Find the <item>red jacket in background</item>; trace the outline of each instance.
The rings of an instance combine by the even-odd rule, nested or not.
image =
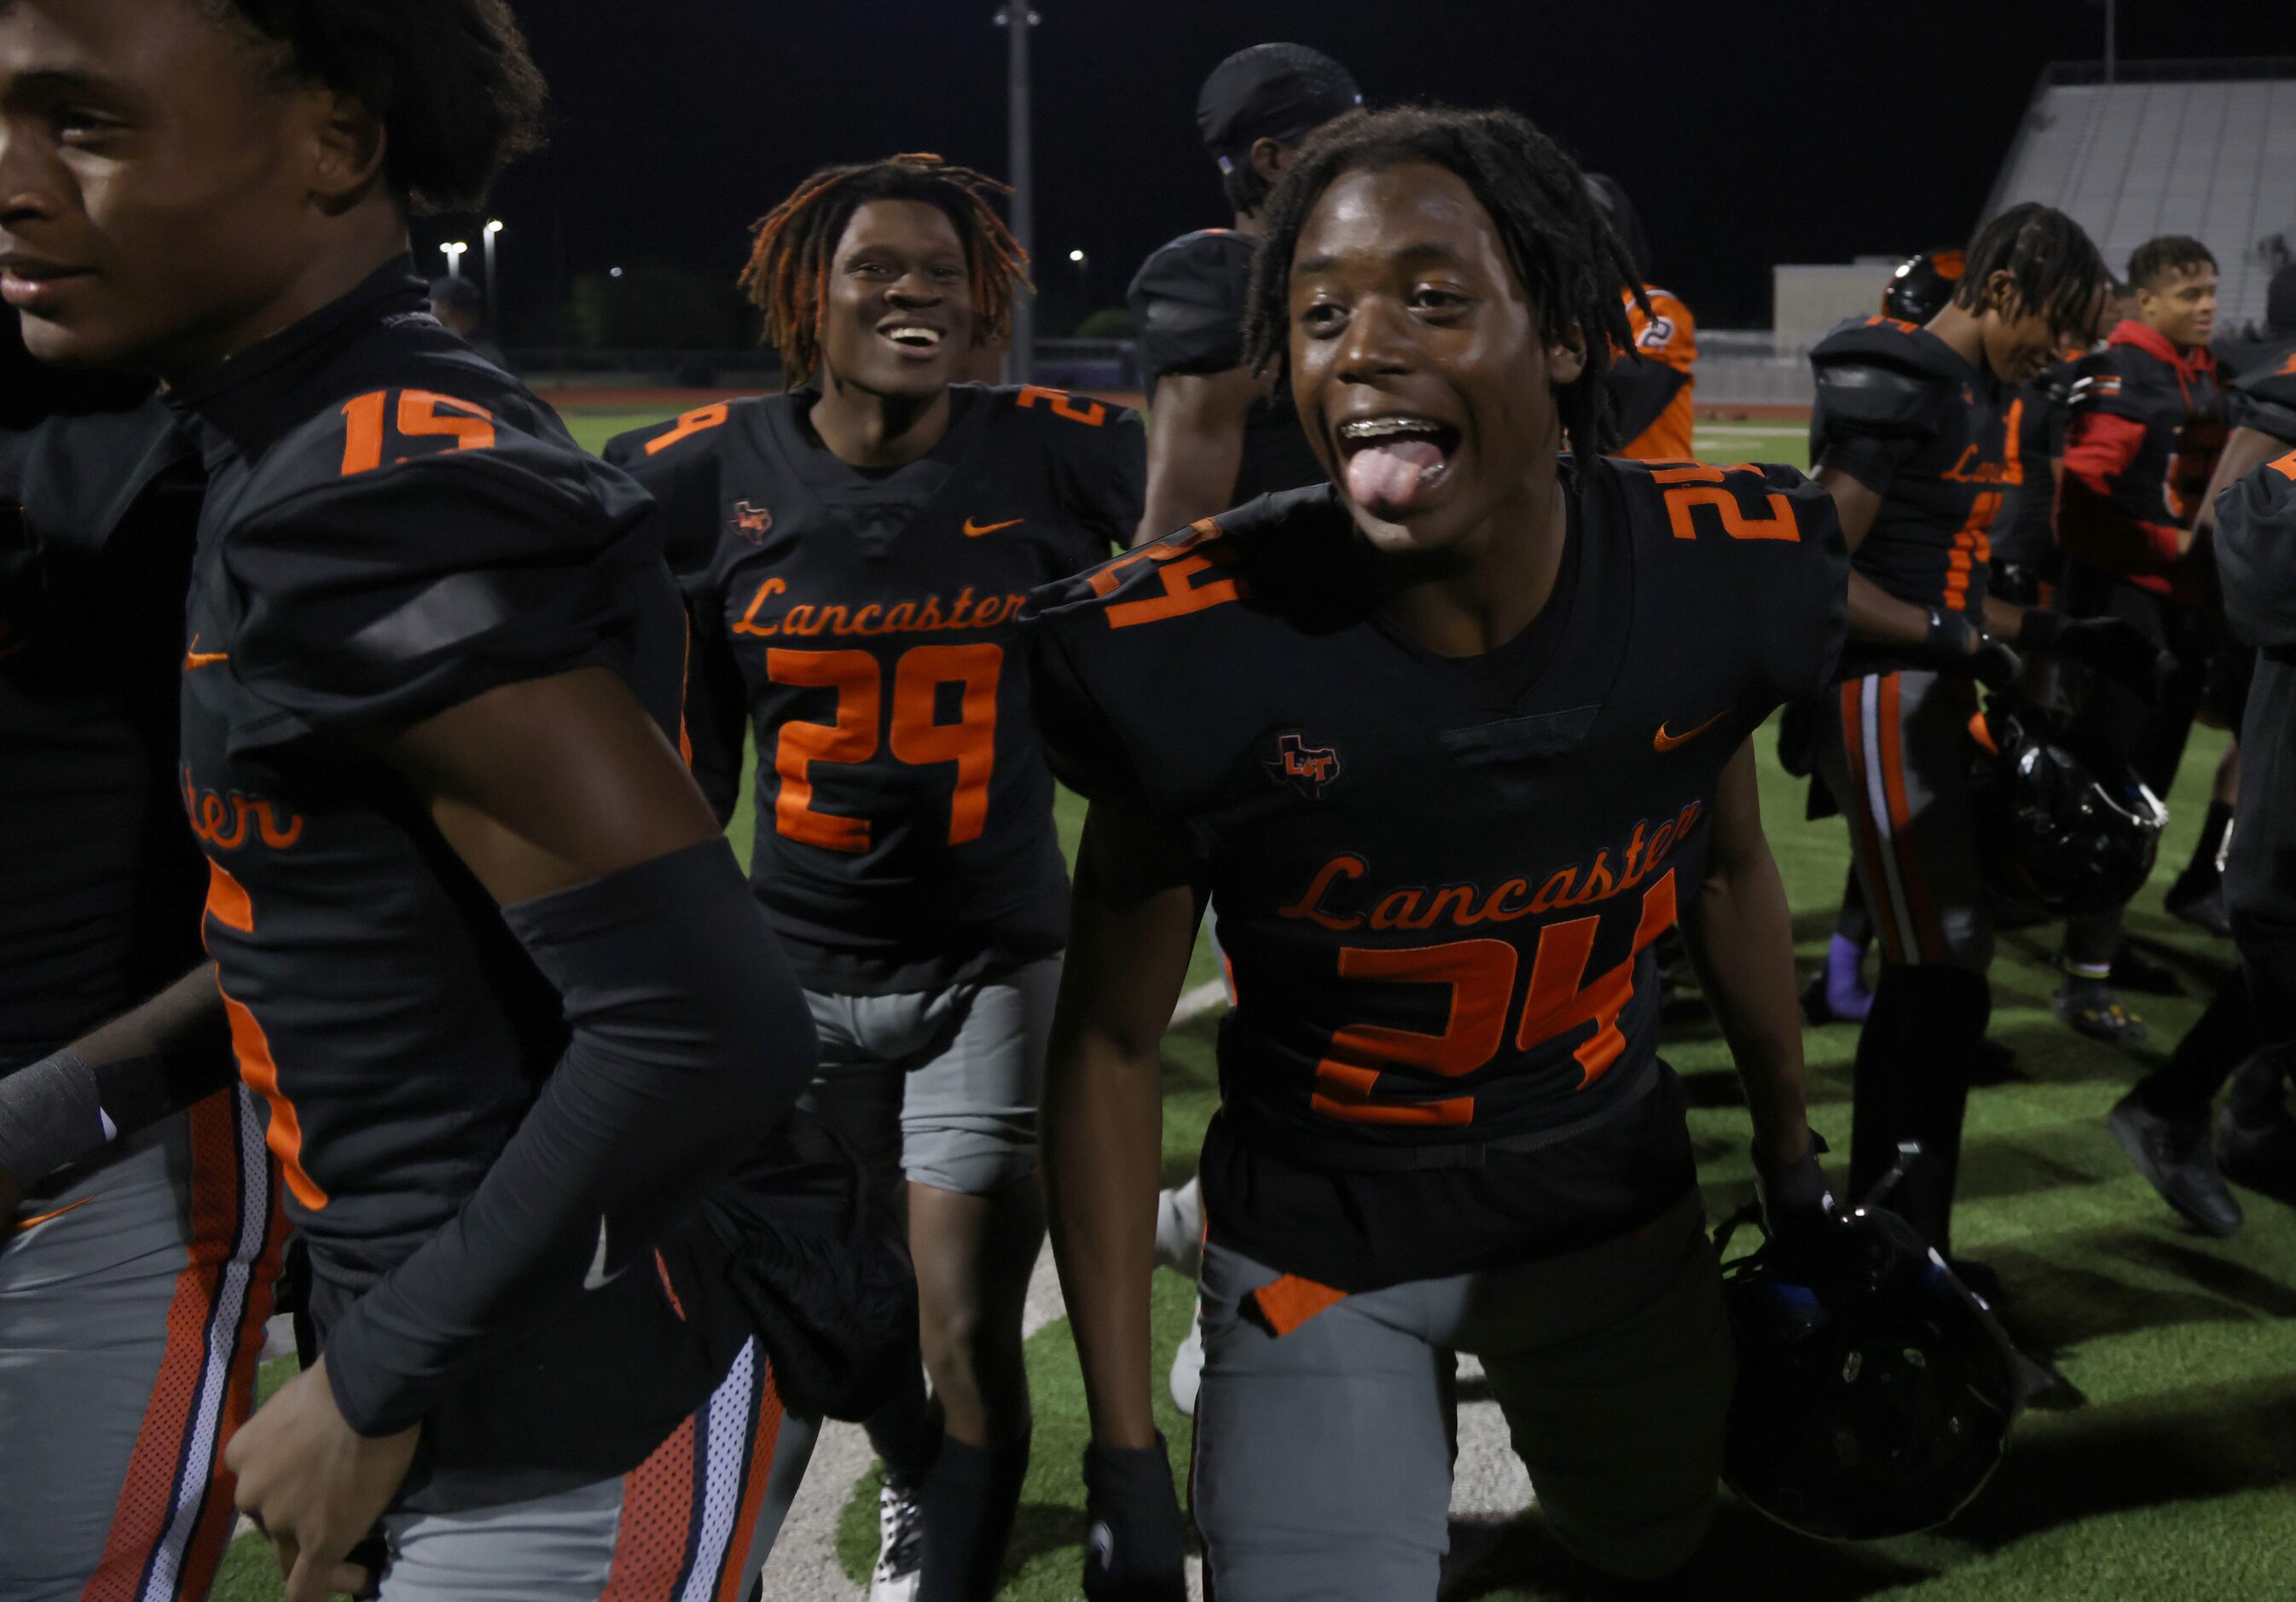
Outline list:
[[[2204,347],[2183,351],[2147,325],[2126,319],[2112,331],[2104,349],[2082,358],[2076,371],[2056,516],[2058,543],[2071,555],[2160,595],[2194,604],[2202,592],[2180,555],[2180,540],[2199,511],[2226,436],[2223,399],[2213,357]]]

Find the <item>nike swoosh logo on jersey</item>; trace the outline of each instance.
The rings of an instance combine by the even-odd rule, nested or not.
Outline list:
[[[602,1216],[596,1248],[591,1263],[584,1277],[582,1287],[585,1292],[599,1290],[611,1283],[618,1275],[608,1270],[608,1223]]]
[[[1670,734],[1663,722],[1660,728],[1654,735],[1653,749],[1661,753],[1672,751],[1693,739],[1716,725],[1727,714],[1726,709],[1690,730],[1679,735]]]
[[[185,654],[184,667],[186,671],[192,671],[229,661],[229,653],[201,653],[197,650],[200,637],[195,634]]]
[[[25,1219],[14,1226],[14,1232],[21,1233],[59,1218],[86,1205],[96,1198],[93,1195],[49,1212]]]
[[[966,538],[978,538],[1021,524],[1025,519],[1016,519],[983,525],[968,517],[964,523],[963,531]]]

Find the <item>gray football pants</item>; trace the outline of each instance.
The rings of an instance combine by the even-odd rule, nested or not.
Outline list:
[[[236,1087],[131,1138],[103,1160],[35,1193],[0,1236],[0,1600],[14,1602],[172,1602],[206,1598],[237,1516],[222,1450],[248,1412],[284,1236],[260,1107]]]
[[[621,1477],[530,1501],[455,1514],[397,1515],[385,1520],[392,1559],[381,1591],[381,1602],[743,1602],[755,1584],[800,1480],[818,1429],[808,1421],[784,1416],[754,1339],[707,1402],[637,1468]]]
[[[1413,1282],[1337,1300],[1277,1336],[1278,1309],[1310,1310],[1330,1295],[1214,1244],[1207,1248],[1201,1287],[1205,1365],[1195,1423],[1193,1508],[1206,1547],[1208,1590],[1223,1602],[1432,1602],[1446,1550],[1456,1424],[1450,1389],[1455,1351],[1480,1357],[1553,1535],[1568,1550],[1603,1571],[1632,1578],[1663,1576],[1685,1563],[1702,1540],[1714,1508],[1734,1362],[1716,1260],[1695,1191],[1642,1231],[1599,1246],[1502,1270]]]
[[[992,980],[959,984],[944,990],[875,996],[807,992],[820,1042],[821,1067],[802,1103],[840,1129],[877,1172],[902,1171],[909,1180],[961,1195],[988,1195],[1036,1172],[1037,1105],[1062,961],[1055,956]]]

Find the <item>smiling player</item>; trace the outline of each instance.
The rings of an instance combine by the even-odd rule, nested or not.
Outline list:
[[[346,1555],[384,1524],[391,1602],[741,1595],[771,1544],[762,1493],[781,1407],[728,1274],[742,1241],[714,1227],[814,1065],[798,992],[676,747],[685,624],[641,493],[575,446],[550,409],[437,325],[406,255],[410,213],[478,204],[499,167],[538,137],[543,86],[503,0],[397,0],[389,13],[242,0],[19,0],[0,9],[1,290],[43,360],[155,373],[207,471],[184,603],[154,625],[177,668],[179,756],[168,776],[206,863],[202,937],[214,961],[69,1049],[84,1069],[161,1070],[226,1031],[308,1256],[317,1357],[228,1439],[238,1504],[266,1535],[294,1602],[365,1586]],[[159,1442],[160,1495],[196,1458],[190,1426]],[[93,1596],[165,1594],[164,1565],[100,1583]]]
[[[1130,539],[1139,516],[1145,446],[1133,413],[1052,390],[955,384],[968,353],[1005,333],[1012,296],[1029,292],[1023,258],[989,204],[1001,185],[914,154],[816,173],[760,225],[746,280],[795,388],[781,397],[709,407],[608,448],[665,505],[695,622],[694,765],[722,818],[735,809],[746,725],[759,749],[753,888],[808,991],[824,1058],[809,1100],[886,1171],[904,1171],[927,1366],[947,1422],[945,1442],[918,1388],[870,1421],[886,1467],[876,1602],[986,1597],[992,1591],[1027,1462],[1030,1414],[1021,1348],[1021,1304],[1044,1230],[1036,1178],[1036,1103],[1066,924],[1066,881],[1013,620],[1028,590],[1102,561]]]
[[[1335,483],[1261,500],[1056,587],[1032,604],[1037,693],[1057,770],[1091,798],[1046,1097],[1054,1233],[1090,1403],[1088,1597],[1180,1597],[1178,1512],[1149,1405],[1148,1297],[1160,1121],[1159,1047],[1207,892],[1221,905],[1240,998],[1219,1039],[1223,1104],[1205,1145],[1204,1372],[1193,1483],[1210,1588],[1221,1598],[1431,1598],[1447,1537],[1450,1351],[1480,1355],[1556,1538],[1600,1570],[1655,1577],[1688,1559],[1711,1510],[1733,1365],[1715,1259],[1703,1233],[1679,1083],[1659,1057],[1652,944],[1681,916],[1745,1081],[1774,1218],[1791,1234],[1829,1206],[1804,1118],[1788,908],[1759,821],[1751,734],[1780,702],[1825,684],[1841,640],[1846,555],[1829,500],[1787,470],[1616,463],[1602,368],[1629,337],[1622,308],[1633,269],[1566,155],[1513,113],[1397,111],[1334,125],[1308,143],[1271,201],[1247,339],[1252,361],[1285,360],[1302,423]]]

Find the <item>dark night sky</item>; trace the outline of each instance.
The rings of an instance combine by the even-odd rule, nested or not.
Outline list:
[[[1193,97],[1205,72],[1228,52],[1264,39],[1298,39],[1348,62],[1374,105],[1410,99],[1514,106],[1628,187],[1645,218],[1660,277],[1716,327],[1767,323],[1770,264],[1912,250],[1961,238],[1975,218],[2045,62],[2098,55],[2103,13],[2094,0],[1750,0],[1729,5],[1653,0],[1550,5],[1533,0],[1039,0],[1035,50],[1037,235],[1045,333],[1064,333],[1081,303],[1069,250],[1089,252],[1093,304],[1114,304],[1144,254],[1177,232],[1226,221],[1215,173],[1193,130]],[[817,164],[924,148],[1002,174],[1006,156],[1003,30],[990,24],[997,0],[517,0],[556,103],[554,144],[506,176],[498,192],[505,307],[513,339],[538,339],[571,274],[650,258],[729,276],[743,259],[746,226]],[[2120,45],[2125,59],[2296,53],[2296,0],[2122,0]],[[464,229],[420,224],[417,246],[435,267],[434,242]]]

